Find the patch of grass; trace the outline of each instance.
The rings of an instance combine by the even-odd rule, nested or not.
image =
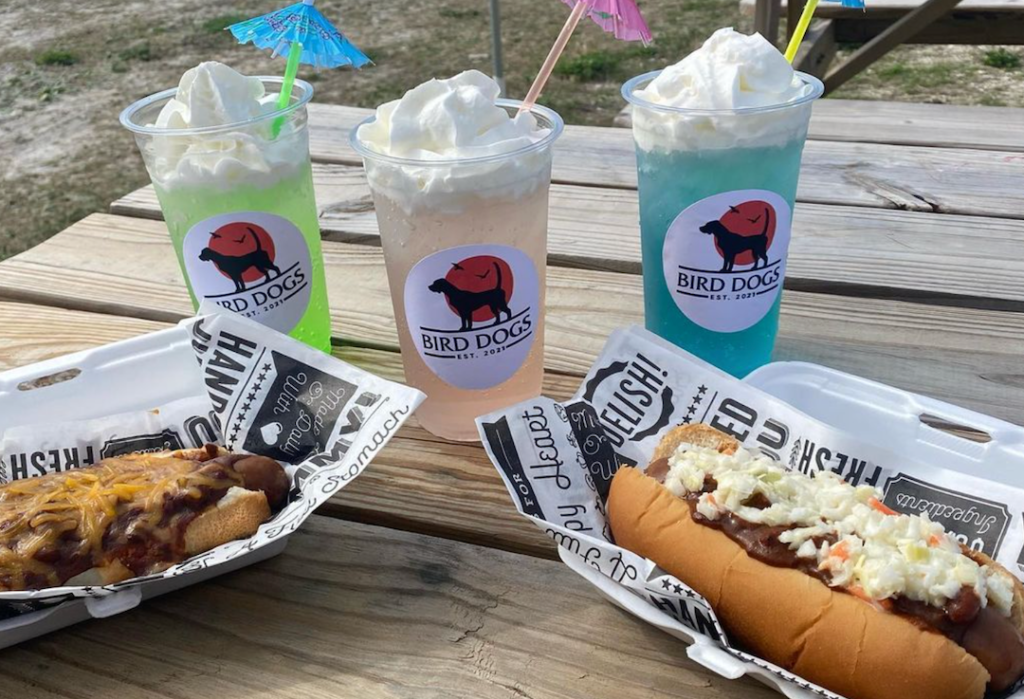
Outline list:
[[[209,34],[215,34],[221,32],[229,26],[233,24],[245,21],[249,17],[233,14],[228,14],[215,17],[205,21],[201,26],[202,31]]]
[[[623,55],[602,50],[598,50],[580,55],[566,58],[565,57],[556,65],[555,74],[570,77],[583,82],[603,81],[611,79],[618,71],[622,64]]]
[[[982,60],[985,65],[991,67],[1007,70],[1015,69],[1020,67],[1022,63],[1022,59],[1020,55],[1003,47],[999,47],[994,49],[986,51]]]
[[[79,57],[74,53],[70,51],[62,49],[49,49],[35,57],[35,61],[37,65],[44,66],[70,66],[78,63]]]
[[[659,52],[657,47],[653,45],[648,45],[646,46],[641,43],[631,45],[633,46],[627,52],[630,57],[643,58],[655,58],[659,56]]]
[[[886,66],[878,70],[878,75],[883,78],[893,78],[905,75],[911,70],[905,64],[897,62],[891,65]]]
[[[1008,106],[1005,101],[992,95],[983,95],[977,104],[984,106],[1003,107]]]
[[[121,60],[126,62],[136,60],[147,62],[154,58],[151,47],[148,41],[127,48],[119,52],[118,56]]]
[[[908,88],[934,88],[949,84],[955,80],[960,65],[949,63],[936,63],[928,66],[918,67],[909,72],[906,81]]]
[[[932,89],[947,85],[956,80],[961,72],[962,66],[955,63],[940,62],[928,65],[913,65],[901,62],[896,62],[878,68],[875,75],[883,81],[898,85],[901,89],[909,94],[924,89]]]
[[[41,90],[38,96],[39,101],[44,102],[51,102],[58,96],[64,93],[66,90],[63,86],[57,85],[48,85]]]
[[[443,7],[438,9],[438,14],[441,18],[458,20],[469,19],[474,19],[480,17],[483,13],[481,9],[470,8],[464,9],[447,7]]]
[[[375,64],[378,64],[388,57],[389,53],[386,49],[376,46],[362,48],[363,53]]]

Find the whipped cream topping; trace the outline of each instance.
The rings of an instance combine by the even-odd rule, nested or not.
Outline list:
[[[505,197],[514,199],[524,196],[546,182],[550,165],[550,148],[529,148],[544,141],[552,141],[552,129],[542,127],[531,112],[514,115],[496,104],[501,89],[496,82],[479,71],[469,70],[445,80],[433,79],[410,90],[401,98],[378,107],[373,120],[362,124],[354,135],[353,144],[364,156],[370,184],[408,212],[423,208],[455,213],[465,207],[473,197]],[[494,158],[483,162],[452,162],[478,158]],[[400,158],[411,162],[397,163],[386,158]]]
[[[188,134],[154,134],[142,147],[154,182],[166,189],[182,186],[229,189],[242,185],[267,187],[293,174],[305,164],[307,148],[305,129],[297,129],[293,119],[287,119],[276,139],[272,133],[272,119],[241,125],[277,110],[277,93],[267,93],[260,78],[244,76],[227,66],[217,62],[205,62],[185,72],[180,81],[175,96],[166,102],[150,129],[187,130],[239,124],[233,128]]]
[[[715,32],[701,47],[678,63],[666,68],[651,82],[626,97],[634,104],[633,114],[634,134],[643,150],[714,148],[780,144],[805,135],[810,102],[792,109],[746,114],[690,114],[644,108],[644,104],[680,110],[739,110],[770,107],[799,101],[814,95],[815,87],[801,78],[781,53],[759,34],[745,35],[727,27]]]
[[[829,571],[832,586],[850,589],[875,601],[900,595],[935,606],[943,606],[965,586],[974,589],[984,606],[990,604],[1008,617],[1013,604],[1013,582],[1001,571],[979,564],[962,553],[959,545],[941,526],[924,515],[894,514],[881,504],[881,491],[871,486],[854,487],[829,471],[815,472],[813,478],[785,468],[776,461],[740,448],[732,456],[707,447],[682,444],[669,459],[670,469],[664,484],[677,496],[701,492],[707,475],[715,479],[716,490],[699,495],[696,511],[714,521],[728,512],[751,523],[792,527],[778,537],[801,557],[814,560],[820,570]],[[755,495],[762,494],[771,505],[763,508],[745,505]]]

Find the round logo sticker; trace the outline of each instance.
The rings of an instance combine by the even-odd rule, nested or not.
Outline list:
[[[763,318],[774,304],[782,288],[790,234],[791,214],[787,202],[774,192],[763,190],[739,190],[718,194],[698,201],[681,212],[667,230],[663,251],[664,276],[669,290],[679,309],[692,321],[709,330],[726,333],[747,329]]]
[[[539,281],[533,261],[524,253],[512,247],[495,245],[470,245],[439,251],[419,261],[408,274],[404,290],[404,303],[409,330],[418,351],[427,366],[444,382],[461,389],[487,389],[509,380],[523,364],[533,344],[539,310]]]
[[[188,231],[183,246],[183,255],[188,276],[194,293],[198,299],[209,299],[226,308],[284,333],[291,331],[304,315],[311,296],[311,273],[310,254],[300,230],[289,220],[276,215],[260,212],[237,212],[212,217],[199,222]]]

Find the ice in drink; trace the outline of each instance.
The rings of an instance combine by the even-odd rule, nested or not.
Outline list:
[[[517,116],[518,103],[498,99],[499,85],[478,71],[468,71],[447,80],[432,80],[412,90],[400,100],[383,105],[352,134],[352,145],[363,156],[378,220],[407,382],[424,391],[428,397],[416,414],[422,425],[437,435],[456,440],[477,440],[475,417],[540,394],[543,374],[544,317],[548,203],[552,145],[562,129],[562,121],[553,111],[539,107]]]
[[[121,113],[121,123],[134,132],[155,189],[194,307],[206,298],[325,351],[330,351],[330,321],[309,153],[306,108],[313,91],[309,84],[296,80],[290,106],[278,111],[276,104],[280,79],[243,76],[223,64],[208,62],[186,72],[177,87],[141,100]],[[274,134],[274,122],[281,124]]]
[[[794,201],[812,101],[822,94],[822,84],[814,78],[794,71],[781,53],[759,35],[748,36],[723,28],[679,64],[629,80],[623,87],[623,96],[631,103],[638,172],[646,328],[738,377],[769,361],[776,337]]]

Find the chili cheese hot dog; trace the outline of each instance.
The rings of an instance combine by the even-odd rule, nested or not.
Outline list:
[[[609,521],[617,543],[652,560],[702,594],[714,608],[730,637],[751,652],[850,699],[979,699],[1012,686],[1024,673],[1024,585],[990,558],[962,547],[927,517],[900,515],[883,506],[872,486],[853,487],[827,471],[808,477],[742,448],[735,440],[709,427],[700,425],[677,428],[664,437],[646,474],[628,467],[615,474],[608,499]]]
[[[16,481],[0,487],[0,591],[40,589],[53,586],[107,584],[156,572],[231,540],[251,536],[286,500],[290,482],[280,463],[266,457],[230,454],[208,444],[207,448],[152,454],[136,454],[106,459],[89,468]]]

